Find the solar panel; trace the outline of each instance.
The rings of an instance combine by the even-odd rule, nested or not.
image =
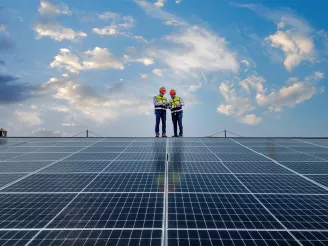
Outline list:
[[[305,139],[193,138],[26,138],[14,139],[8,138],[0,150],[0,245],[150,245],[172,246],[176,245],[328,245],[328,140]]]

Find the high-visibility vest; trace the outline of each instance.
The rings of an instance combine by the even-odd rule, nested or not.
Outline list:
[[[157,95],[156,98],[157,102],[161,103],[165,103],[166,104],[167,102],[166,96],[165,98],[163,95],[163,97],[159,95]],[[166,105],[158,105],[159,106],[155,106],[155,110],[166,110],[167,106],[166,108]]]
[[[174,113],[181,112],[183,111],[181,105],[180,107],[176,107],[176,105],[181,104],[180,99],[180,97],[176,96],[175,98],[170,100],[171,107],[171,111],[172,115]]]

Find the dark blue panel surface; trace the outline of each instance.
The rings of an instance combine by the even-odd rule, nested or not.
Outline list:
[[[328,175],[307,175],[305,176],[313,180],[322,185],[323,185],[328,188]]]
[[[120,172],[130,172],[134,173],[141,172],[139,173],[148,172],[165,172],[165,161],[163,160],[161,161],[115,161],[110,164],[104,171],[105,172],[111,173]]]
[[[303,193],[310,194],[324,194],[328,193],[328,191],[305,179],[297,175],[275,175],[255,174],[247,175],[237,174],[238,179],[248,188],[254,193],[296,193],[305,194]]]
[[[50,228],[161,228],[163,221],[163,193],[149,193],[113,194],[109,193],[107,194],[81,194],[47,227]]]
[[[71,246],[69,245],[80,246],[92,245],[107,246],[125,246],[129,245],[134,246],[134,245],[147,246],[161,246],[162,230],[82,230],[57,230],[55,231],[43,231],[32,241],[30,245],[64,245]]]
[[[287,170],[286,168],[282,167],[277,164],[273,162],[224,162],[225,165],[231,172],[236,173],[262,173],[283,174],[293,174],[292,172]]]
[[[231,174],[185,174],[177,172],[168,172],[168,192],[197,192],[201,193],[205,192],[228,193],[249,193],[245,187]]]
[[[0,187],[4,186],[24,176],[26,174],[0,174]]]
[[[224,166],[221,162],[217,162],[213,161],[215,162],[169,162],[168,166],[168,170],[169,172],[190,173],[231,173]]]
[[[164,173],[104,173],[106,174],[101,174],[92,182],[88,186],[85,190],[87,192],[160,192],[164,192]]]
[[[248,245],[252,246],[275,245],[299,246],[298,242],[286,231],[231,231],[219,230],[221,231],[213,230],[206,231],[204,230],[168,230],[168,245],[171,246],[189,245],[206,246],[229,246],[233,245],[240,246]],[[320,240],[312,240],[318,242]]]
[[[34,174],[2,190],[4,192],[80,192],[83,188],[87,186],[96,175],[97,174]]]
[[[0,228],[42,228],[51,220],[73,199],[75,195],[71,194],[0,194]]]
[[[168,193],[168,228],[209,228],[232,229],[281,229],[283,228],[257,200],[250,194],[198,194]]]
[[[328,230],[328,196],[318,196],[312,195],[308,196],[296,195],[256,195],[259,199],[277,218],[280,221],[284,224],[286,228],[291,229],[307,229]]]

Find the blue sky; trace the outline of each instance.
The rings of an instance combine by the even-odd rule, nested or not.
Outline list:
[[[10,136],[71,136],[88,128],[102,136],[154,136],[154,118],[152,100],[162,85],[168,89],[175,88],[180,96],[185,99],[184,120],[185,136],[205,136],[224,129],[246,136],[327,136],[328,116],[323,109],[328,102],[326,87],[328,40],[325,10],[328,6],[325,1],[245,1],[147,0],[102,1],[44,0],[2,0],[0,4],[0,106],[1,110],[0,127],[7,128]],[[172,135],[172,123],[168,112],[167,126],[168,134]]]

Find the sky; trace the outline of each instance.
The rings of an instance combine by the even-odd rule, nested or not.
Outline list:
[[[328,28],[326,20],[327,1],[283,1],[167,0],[101,0],[97,1],[53,0],[0,0],[0,127],[8,129],[8,136],[72,136],[87,129],[101,136],[124,137],[139,137],[154,136],[155,118],[152,100],[163,85],[168,91],[175,89],[185,102],[183,121],[185,137],[207,136],[226,129],[242,136],[254,137],[263,136],[310,136],[317,137],[328,136],[328,116],[326,110],[328,102],[327,83]],[[170,113],[167,112],[167,132],[169,136],[174,133]]]

